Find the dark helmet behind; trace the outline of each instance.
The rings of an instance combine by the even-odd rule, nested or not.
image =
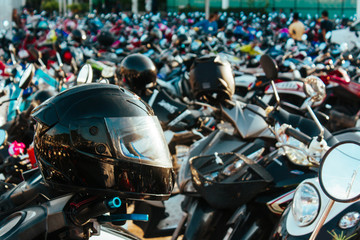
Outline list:
[[[42,20],[38,22],[35,29],[35,34],[37,37],[41,37],[44,36],[49,29],[49,26],[47,21]]]
[[[150,58],[144,55],[140,54],[131,54],[123,59],[121,63],[120,70],[120,74],[123,79],[132,91],[138,93],[148,88],[151,88],[156,85],[157,71],[156,67]]]
[[[36,26],[37,30],[44,30],[42,31],[47,30],[49,29],[49,25],[47,21],[43,20],[42,20],[38,22]]]
[[[107,47],[109,47],[113,44],[115,40],[113,34],[108,31],[102,31],[97,38],[97,42],[98,41],[100,45]]]
[[[76,42],[80,43],[85,40],[86,40],[86,34],[84,30],[83,30],[76,29],[72,31],[71,36],[72,40],[76,41]]]
[[[223,60],[218,56],[205,56],[195,60],[191,68],[190,73],[190,88],[194,98],[216,105],[226,100],[230,100],[235,92],[235,82],[232,71],[230,63],[225,60]]]
[[[35,93],[32,101],[35,105],[35,106],[39,105],[44,102],[48,99],[58,94],[57,93],[55,90],[47,89],[49,90],[40,90]]]
[[[233,36],[234,35],[232,30],[230,29],[226,29],[225,32],[225,37],[228,39],[232,38]]]
[[[163,35],[160,29],[156,27],[155,27],[151,29],[150,32],[150,36],[152,36],[154,38],[159,40],[163,38]]]
[[[81,191],[108,196],[118,196],[122,198],[147,199],[161,200],[169,198],[173,185],[173,173],[172,164],[168,148],[158,120],[151,108],[136,95],[118,86],[106,84],[88,84],[74,87],[46,101],[33,111],[33,117],[37,122],[34,143],[35,155],[45,181],[52,186],[67,191]]]
[[[191,37],[187,34],[181,34],[177,35],[173,35],[175,36],[173,40],[173,42],[175,46],[182,46],[180,45],[188,46],[190,45],[192,40],[191,41]]]

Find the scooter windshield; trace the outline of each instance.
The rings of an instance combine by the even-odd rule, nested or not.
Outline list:
[[[163,132],[158,120],[156,116],[146,116],[142,117],[133,117],[111,118],[105,118],[106,126],[110,135],[112,143],[115,149],[118,158],[126,158],[132,161],[138,161],[139,163],[163,167],[172,167],[172,164],[170,155]]]

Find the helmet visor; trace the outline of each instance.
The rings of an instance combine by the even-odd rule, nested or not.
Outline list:
[[[172,167],[171,159],[167,144],[157,117],[153,116],[143,116],[141,117],[105,118],[106,126],[111,138],[112,143],[116,153],[117,158],[128,159],[132,161],[136,160],[140,163],[162,167]]]

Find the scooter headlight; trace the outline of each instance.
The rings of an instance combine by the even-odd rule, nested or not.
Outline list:
[[[360,219],[360,213],[358,212],[350,212],[346,214],[345,214],[341,219],[339,223],[339,227],[343,229],[346,229],[351,228],[358,224]]]
[[[301,183],[298,187],[295,193],[292,205],[292,213],[296,221],[299,226],[306,226],[310,224],[314,221],[318,214],[320,206],[320,198],[318,192],[312,184],[306,183]]]
[[[276,124],[275,127],[275,131],[278,135],[279,141],[282,144],[280,145],[284,144],[288,146],[283,146],[282,148],[284,152],[291,162],[297,165],[306,166],[310,166],[314,165],[310,162],[306,153],[298,149],[306,149],[307,147],[303,143],[296,139],[287,135],[284,128],[278,124]]]
[[[312,164],[308,159],[307,155],[305,153],[293,148],[289,147],[283,147],[285,151],[286,156],[290,159],[289,160],[295,164],[303,166],[312,166]],[[296,147],[304,149],[307,147],[302,143],[296,140],[297,142]],[[295,146],[294,142],[292,145]]]

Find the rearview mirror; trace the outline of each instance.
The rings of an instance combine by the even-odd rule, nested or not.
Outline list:
[[[78,76],[76,82],[77,85],[89,83],[91,83],[93,79],[93,72],[92,68],[90,64],[85,64],[81,69],[78,74]]]
[[[35,72],[35,68],[33,64],[32,63],[27,66],[27,67],[24,71],[20,79],[19,86],[21,89],[25,89],[29,86],[31,81],[33,77]]]
[[[340,143],[332,147],[324,156],[319,169],[319,180],[321,188],[326,195],[330,198],[315,227],[309,239],[310,240],[315,240],[321,228],[324,224],[335,202],[353,202],[360,199],[360,174],[358,174],[360,169],[360,159],[358,154],[360,150],[360,143],[350,141]]]
[[[325,155],[321,163],[319,175],[320,184],[323,190],[328,197],[335,201],[344,202],[351,202],[360,199],[360,159],[359,155],[360,149],[360,144],[356,142],[345,142],[336,145],[329,150]]]
[[[264,71],[267,78],[271,80],[273,80],[277,78],[278,72],[278,67],[275,62],[270,56],[265,54],[264,56],[263,54],[260,60],[260,64]]]
[[[13,44],[11,42],[9,45],[9,51],[15,54],[16,50]]]
[[[0,130],[0,146],[2,146],[5,142],[7,138],[7,134],[5,130],[1,129]]]

